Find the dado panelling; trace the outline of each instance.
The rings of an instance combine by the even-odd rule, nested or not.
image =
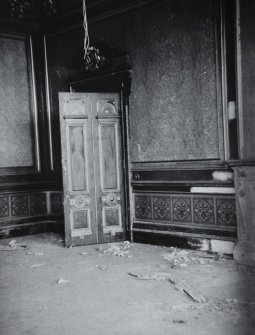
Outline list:
[[[236,228],[236,217],[235,200],[233,196],[217,195],[208,196],[204,195],[176,194],[167,195],[165,194],[154,194],[140,193],[134,195],[135,217],[135,221],[158,222],[167,224],[188,225],[193,225]]]
[[[1,227],[1,222],[5,224],[12,220],[12,221],[19,218],[34,216],[40,216],[46,214],[63,214],[63,207],[62,192],[39,192],[27,193],[19,192],[21,193],[16,193],[0,194],[0,229]]]

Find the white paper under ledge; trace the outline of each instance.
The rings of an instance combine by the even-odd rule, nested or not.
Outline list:
[[[191,187],[190,192],[193,193],[214,194],[235,194],[235,189],[232,187]]]

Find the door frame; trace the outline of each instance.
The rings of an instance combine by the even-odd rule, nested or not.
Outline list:
[[[127,240],[132,240],[132,206],[131,201],[132,197],[131,190],[131,165],[129,145],[130,145],[129,136],[129,98],[131,86],[131,74],[130,70],[122,70],[122,71],[99,74],[86,74],[79,78],[73,80],[68,83],[69,87],[71,93],[118,93],[120,97],[121,128],[122,150],[122,158],[123,162],[122,167],[123,172],[124,202],[124,215],[125,235]]]

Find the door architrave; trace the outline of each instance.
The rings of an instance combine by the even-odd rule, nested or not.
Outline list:
[[[124,202],[124,221],[126,239],[132,239],[131,233],[132,229],[131,214],[131,182],[130,178],[131,174],[131,162],[129,152],[129,98],[131,86],[131,74],[129,69],[116,72],[112,72],[94,75],[93,74],[89,75],[87,74],[82,77],[74,79],[68,83],[70,92],[75,93],[83,92],[84,93],[118,93],[120,97],[121,117],[122,156],[123,162],[122,168],[123,172]]]

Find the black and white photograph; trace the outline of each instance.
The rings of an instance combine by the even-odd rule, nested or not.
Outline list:
[[[255,0],[0,0],[0,335],[255,335]]]

